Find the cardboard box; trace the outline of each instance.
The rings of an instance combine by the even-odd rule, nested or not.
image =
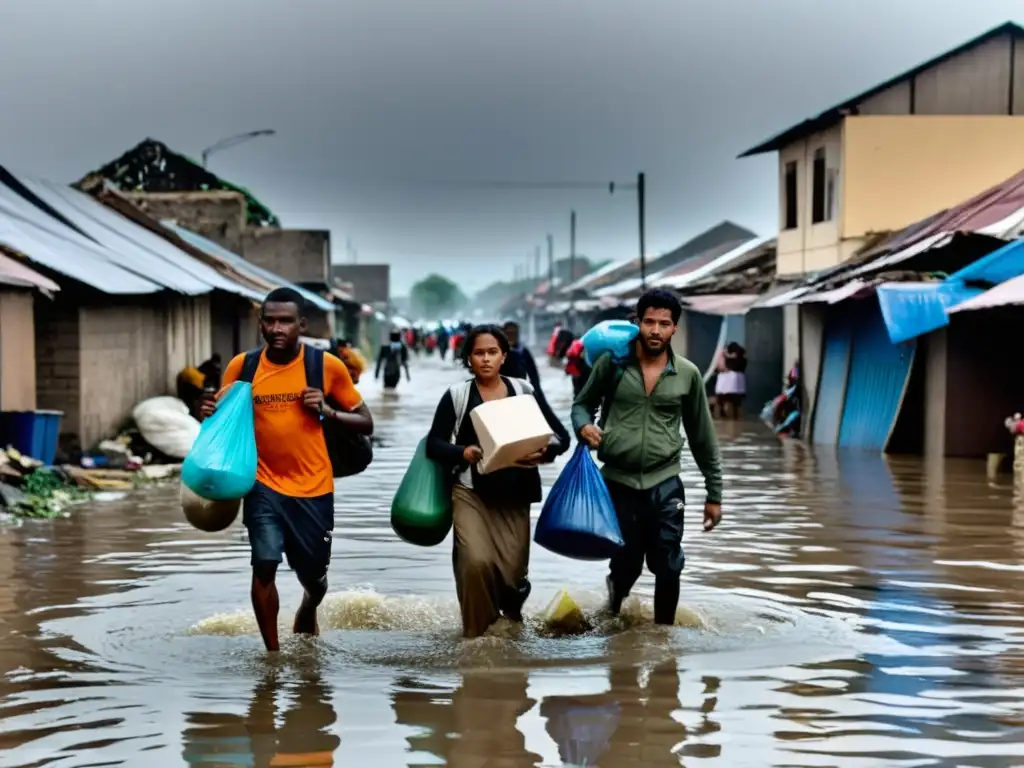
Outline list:
[[[516,462],[548,446],[554,434],[533,395],[519,395],[483,403],[472,411],[470,415],[484,456],[477,469],[482,475],[514,466]]]

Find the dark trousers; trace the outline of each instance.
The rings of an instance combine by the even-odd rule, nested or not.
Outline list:
[[[625,544],[624,548],[610,562],[610,583],[615,594],[620,600],[627,595],[641,574],[645,559],[648,568],[655,577],[655,621],[660,624],[674,624],[680,589],[680,575],[686,562],[681,544],[683,532],[685,495],[681,478],[675,477],[647,490],[636,490],[614,482],[607,482]]]

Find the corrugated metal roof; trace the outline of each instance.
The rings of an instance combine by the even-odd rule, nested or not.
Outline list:
[[[947,310],[948,314],[1007,306],[1015,306],[1024,305],[1024,275],[1008,280],[973,298],[963,302]]]
[[[639,258],[634,258],[612,262],[585,275],[574,282],[566,286],[563,290],[567,292],[583,289],[619,270],[625,271],[639,266]]]
[[[752,252],[760,250],[764,247],[775,242],[776,238],[769,236],[744,243],[703,265],[682,274],[673,274],[660,279],[654,283],[658,287],[665,287],[679,290],[707,276],[736,264],[744,257],[749,256]]]
[[[264,296],[250,287],[234,281],[159,236],[132,222],[86,194],[67,186],[17,175],[18,180],[32,193],[59,212],[80,230],[102,245],[112,258],[127,268],[138,270],[165,288],[185,295],[199,295],[219,290],[258,301]]]
[[[871,288],[871,284],[861,280],[854,280],[835,289],[801,295],[787,302],[792,304],[811,303],[823,303],[834,304],[852,297],[864,290]]]
[[[0,183],[0,243],[20,253],[35,263],[84,283],[108,294],[126,295],[155,293],[162,290],[162,286],[133,269],[129,269],[112,260],[111,254],[101,246],[55,219],[4,184]]]
[[[901,230],[874,248],[864,253],[866,257],[903,250],[925,241],[959,232],[981,234],[1005,238],[1016,237],[1024,217],[1024,170],[1000,183],[987,189],[957,205],[925,218]]]
[[[59,291],[60,287],[55,282],[31,269],[20,262],[0,252],[0,283],[22,287],[32,287],[49,292]]]
[[[724,315],[745,314],[761,297],[756,295],[700,295],[684,297],[687,309],[707,314]]]
[[[255,264],[234,253],[215,242],[184,228],[179,226],[173,222],[164,220],[161,224],[191,245],[211,255],[222,259],[239,271],[248,273],[275,286],[286,286],[297,291],[311,304],[324,311],[334,311],[335,307],[332,303],[312,292],[298,285],[291,283],[278,275]]]
[[[625,297],[632,293],[640,290],[646,281],[648,287],[656,287],[662,281],[671,277],[677,277],[688,274],[705,266],[713,261],[716,256],[715,254],[702,254],[688,258],[683,264],[675,264],[655,273],[649,273],[644,281],[638,276],[628,278],[592,292],[594,297]]]

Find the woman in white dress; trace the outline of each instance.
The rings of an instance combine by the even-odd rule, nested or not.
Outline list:
[[[745,350],[742,346],[735,342],[730,342],[723,351],[719,361],[715,387],[716,400],[719,405],[721,415],[726,418],[737,419],[746,393],[745,384],[745,373],[747,362]]]

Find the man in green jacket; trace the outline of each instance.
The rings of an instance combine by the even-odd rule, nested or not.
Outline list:
[[[655,622],[674,625],[680,590],[680,576],[685,560],[681,545],[684,519],[684,490],[679,474],[683,442],[680,427],[684,427],[693,456],[705,479],[704,531],[711,531],[720,523],[722,484],[719,448],[702,376],[695,365],[672,352],[670,344],[682,311],[679,300],[664,290],[650,290],[639,299],[636,317],[641,329],[633,350],[626,360],[614,361],[608,353],[597,360],[588,381],[571,408],[575,434],[598,452],[626,546],[611,561],[608,579],[609,609],[615,615],[642,572],[644,560],[655,577]],[[600,427],[593,422],[599,407],[602,411]]]

